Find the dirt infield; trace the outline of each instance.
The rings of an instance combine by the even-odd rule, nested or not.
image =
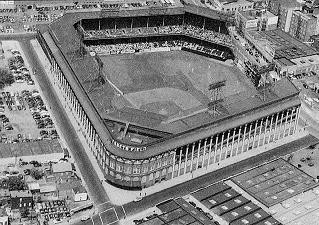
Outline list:
[[[138,55],[134,54],[114,55],[101,58],[104,64],[104,73],[111,82],[123,93],[127,103],[129,103],[127,106],[164,115],[172,116],[181,113],[191,113],[200,107],[206,106],[210,99],[210,94],[208,90],[209,84],[220,81],[226,80],[226,86],[223,93],[225,97],[236,94],[251,88],[249,83],[241,73],[234,67],[228,66],[202,56],[182,51],[173,51],[169,52],[146,53]],[[119,101],[114,101],[116,109],[126,107],[123,100],[119,105]]]

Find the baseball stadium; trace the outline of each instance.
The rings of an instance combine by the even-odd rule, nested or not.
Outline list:
[[[181,178],[199,176],[259,154],[270,149],[265,147],[275,143],[280,143],[299,133],[298,122],[300,106],[298,89],[286,78],[272,83],[265,88],[258,86],[233,64],[232,42],[227,27],[231,22],[228,17],[215,11],[182,4],[175,0],[155,0],[144,3],[138,2],[106,4],[103,9],[89,12],[68,13],[44,28],[38,34],[38,40],[51,64],[52,84],[59,91],[77,123],[89,147],[105,174],[105,179],[112,185],[126,189],[136,189],[145,188],[164,182],[179,183]]]

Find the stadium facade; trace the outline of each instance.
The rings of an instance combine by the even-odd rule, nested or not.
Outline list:
[[[170,8],[155,10],[140,9],[117,11],[110,10],[97,13],[77,13],[67,14],[38,33],[38,40],[51,64],[52,83],[60,92],[67,107],[71,108],[72,116],[77,122],[88,145],[105,173],[106,180],[113,185],[123,188],[144,188],[152,186],[157,183],[177,179],[187,174],[203,174],[217,169],[221,166],[229,166],[236,162],[243,160],[260,153],[259,149],[263,146],[267,146],[285,139],[298,132],[298,121],[300,109],[299,91],[290,81],[283,79],[276,83],[269,92],[265,91],[258,96],[248,96],[245,104],[239,104],[223,115],[203,122],[181,132],[167,133],[162,137],[152,142],[136,144],[128,143],[114,136],[104,121],[109,118],[102,117],[100,112],[92,102],[79,77],[78,73],[82,73],[73,65],[84,64],[92,73],[97,72],[93,65],[95,60],[89,58],[73,57],[83,41],[74,26],[82,20],[94,19],[131,17],[150,16],[179,15],[190,14],[199,15],[200,10],[190,7],[176,6]],[[217,20],[221,18],[204,10],[200,17]],[[140,126],[143,131],[147,130],[155,136],[157,131]],[[139,129],[139,124],[134,124],[134,129]],[[120,122],[127,125],[126,121],[117,121]],[[111,38],[116,39],[116,34]]]

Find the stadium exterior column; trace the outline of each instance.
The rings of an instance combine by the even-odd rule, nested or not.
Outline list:
[[[292,129],[294,129],[293,133],[295,133],[297,129],[299,119],[300,111],[300,106],[298,106],[296,111],[295,120],[294,128]]]
[[[186,150],[185,162],[184,169],[184,174],[186,174],[187,166],[188,157],[188,153],[189,145],[187,145]]]
[[[223,159],[226,159],[228,154],[229,143],[230,131],[229,129],[228,132],[226,146],[225,158]]]
[[[248,151],[249,149],[250,143],[251,133],[252,127],[252,123],[250,123],[250,125],[248,137],[248,143],[247,147],[245,151]]]
[[[201,144],[202,140],[200,140],[199,143],[197,153],[197,160],[195,170],[199,169],[198,168],[199,161],[200,151]]]
[[[244,149],[246,134],[247,124],[245,124],[243,138],[241,149],[241,153],[245,152],[244,151]]]
[[[236,128],[233,128],[232,141],[231,147],[231,151],[230,155],[232,158],[233,155],[234,143],[236,131]]]
[[[183,149],[181,148],[180,147],[179,154],[179,160],[178,171],[177,176],[180,176],[181,166],[182,153]]]
[[[238,154],[239,144],[241,136],[240,138],[241,134],[241,132],[242,126],[240,126],[238,134],[237,144],[236,151],[236,157]]]
[[[293,112],[293,108],[291,108],[290,107],[289,112],[290,110],[288,118],[286,118],[285,129],[285,135],[286,137],[286,133],[288,133],[287,136],[289,136],[289,132],[290,122],[292,117]],[[288,131],[288,132],[286,132],[287,129]]]
[[[280,139],[282,126],[283,120],[283,118],[284,112],[283,111],[281,117],[280,121],[281,119],[279,129],[279,134],[277,135],[278,139]]]
[[[288,135],[290,135],[293,125],[292,126],[293,122],[293,116],[294,116],[296,112],[296,108],[295,106],[292,110],[290,118],[288,131]]]
[[[275,126],[273,134],[273,140],[275,143],[276,139],[276,135],[278,123],[279,115],[278,111],[276,114],[276,119]]]
[[[255,126],[253,140],[253,144],[252,149],[253,149],[255,145],[256,135],[257,127],[259,120],[256,120],[255,122]]]
[[[175,163],[176,159],[176,150],[178,149],[175,149],[173,154],[174,154],[173,158],[173,162],[172,173],[172,180],[174,177],[175,167],[176,161]]]
[[[289,115],[289,113],[290,109],[287,109],[287,112],[284,124],[283,139],[285,136],[286,132],[286,128]]]
[[[259,131],[258,139],[258,143],[257,147],[261,146],[260,145],[260,141],[262,133],[262,127],[264,118],[262,118],[261,121],[261,123]]]
[[[205,138],[204,142],[204,146],[202,160],[202,169],[204,166],[206,156],[206,152],[207,138]]]
[[[190,172],[192,172],[193,168],[193,162],[194,156],[195,142],[193,142],[192,145],[193,145],[192,148],[191,159]]]
[[[221,143],[219,157],[218,162],[220,162],[222,157],[222,153],[224,144],[223,141],[224,143],[224,138],[225,132],[222,133],[222,138]]]
[[[289,136],[292,131],[293,133],[293,125],[294,127],[293,122],[293,117],[295,116],[297,109],[295,106],[292,111],[292,113],[290,119],[288,132]]]
[[[210,142],[209,146],[210,144],[209,149],[208,159],[207,168],[210,164],[210,162],[211,154],[212,144],[213,136],[211,136],[210,138]]]
[[[215,149],[214,156],[214,163],[216,163],[216,159],[217,151],[218,140],[219,134],[217,134],[216,137]]]
[[[269,116],[267,116],[266,118],[265,127],[263,140],[262,145],[263,147],[265,144],[266,139],[267,127]]]
[[[271,142],[270,139],[271,141],[271,136],[273,128],[272,130],[273,123],[274,115],[274,114],[271,115],[271,119],[270,122],[271,120],[270,124],[269,137],[269,138],[267,143],[265,144],[267,144]]]

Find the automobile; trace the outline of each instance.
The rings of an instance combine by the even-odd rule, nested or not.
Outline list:
[[[309,87],[307,84],[303,83],[303,87],[306,89],[310,88]]]
[[[26,169],[23,171],[25,175],[30,175],[30,171],[31,173],[30,169]]]
[[[83,216],[81,219],[81,221],[86,221],[91,218],[88,216]]]
[[[5,127],[6,130],[13,130],[13,128],[10,124],[10,126]]]
[[[34,85],[35,84],[33,80],[28,80],[27,83],[29,85]]]
[[[317,73],[313,71],[309,72],[314,76],[318,75],[317,74]]]
[[[140,201],[144,198],[140,196],[137,197],[132,201],[136,202]]]
[[[309,167],[313,167],[314,165],[314,163],[313,162],[309,162],[308,165]]]

